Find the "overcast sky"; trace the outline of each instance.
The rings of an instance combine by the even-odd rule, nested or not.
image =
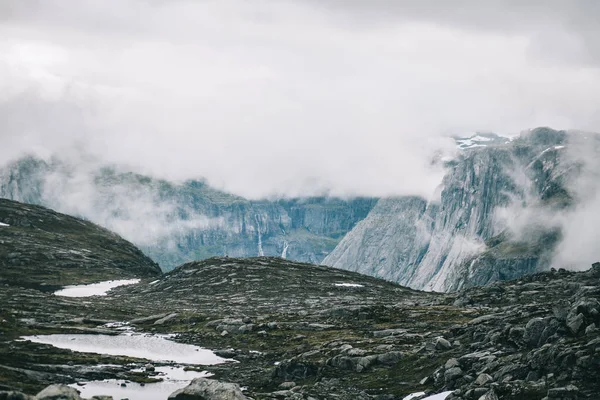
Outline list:
[[[0,161],[7,161],[29,150],[44,155],[76,148],[146,173],[176,179],[203,177],[216,186],[247,196],[312,194],[325,188],[334,194],[388,195],[393,194],[430,194],[442,175],[430,162],[435,151],[449,145],[437,136],[476,131],[492,131],[510,135],[539,125],[600,131],[600,2],[595,0],[451,0],[58,0],[0,0]]]

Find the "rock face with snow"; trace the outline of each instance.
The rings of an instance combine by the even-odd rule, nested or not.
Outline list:
[[[328,253],[334,249],[344,235],[366,216],[376,202],[373,198],[358,198],[349,200],[321,197],[300,199],[250,200],[214,189],[201,180],[176,183],[131,173],[126,173],[104,166],[87,166],[86,162],[72,164],[56,159],[48,161],[27,156],[0,169],[0,196],[31,204],[38,204],[87,219],[118,233],[138,246],[166,270],[184,262],[226,255],[233,257],[276,256],[304,262],[320,263]]]
[[[528,232],[516,232],[511,228],[520,213],[529,215],[524,210],[540,212],[564,209],[573,206],[572,194],[568,190],[568,184],[580,166],[565,155],[571,144],[581,145],[582,136],[544,128],[538,128],[513,140],[504,139],[491,135],[456,140],[462,150],[457,159],[448,163],[448,171],[440,189],[440,197],[431,201],[414,197],[379,200],[369,215],[356,226],[324,260],[324,264],[389,279],[414,288],[439,291],[447,291],[475,285],[483,285],[493,281],[510,279],[549,268],[553,250],[560,237],[560,230],[529,223]]]

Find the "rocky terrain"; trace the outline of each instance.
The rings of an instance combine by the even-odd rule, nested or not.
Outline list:
[[[437,194],[429,200],[411,197],[381,199],[365,219],[359,222],[324,260],[323,264],[384,278],[413,288],[440,291],[450,291],[497,281],[514,279],[527,274],[550,269],[564,233],[559,223],[542,223],[563,214],[568,215],[583,206],[585,196],[580,192],[595,189],[593,185],[600,170],[596,160],[600,151],[600,135],[537,128],[511,140],[493,135],[477,135],[456,140],[461,151],[457,158],[447,163],[447,172]],[[578,267],[568,264],[569,269]]]
[[[25,157],[0,167],[0,196],[22,202],[45,206],[92,221],[118,233],[135,244],[167,271],[184,262],[226,255],[237,257],[274,256],[305,262],[320,263],[354,225],[368,214],[377,199],[357,198],[348,200],[324,197],[252,200],[221,191],[202,181],[173,182],[119,170],[113,167],[95,164],[87,159],[74,163],[55,157],[47,161],[33,157]]]
[[[390,282],[344,270],[266,257],[243,259],[222,257],[184,264],[171,272],[157,276],[156,266],[141,256],[138,269],[127,269],[128,276],[141,277],[141,283],[115,288],[107,296],[79,298],[56,296],[40,283],[45,274],[37,275],[37,285],[24,285],[12,278],[10,266],[0,268],[0,400],[7,390],[35,395],[51,384],[71,384],[104,379],[118,379],[150,385],[161,379],[153,368],[173,364],[156,362],[148,368],[148,360],[132,357],[78,352],[18,339],[26,335],[58,334],[121,335],[124,328],[134,332],[175,335],[173,340],[214,350],[218,356],[239,361],[213,365],[183,365],[190,369],[214,373],[209,381],[235,384],[229,388],[242,396],[258,399],[401,399],[412,393],[452,392],[448,399],[483,400],[508,399],[598,399],[600,385],[596,377],[600,362],[600,263],[585,272],[550,271],[452,293],[419,292]],[[80,275],[82,282],[87,282],[93,269],[95,279],[113,279],[116,253],[111,260],[106,249],[131,246],[114,234],[111,241],[90,224],[88,230],[78,236],[87,249],[100,252],[97,264],[80,263],[78,253],[67,253],[55,266],[57,275],[67,270],[70,284]],[[21,210],[21,221],[32,221],[34,216],[88,224],[41,208],[8,203],[12,210]],[[208,390],[204,380],[195,380],[190,391]],[[43,270],[46,264],[31,260],[28,271]],[[0,228],[8,230],[18,227],[16,219],[1,218],[4,224],[15,224]],[[27,251],[34,255],[36,246],[32,241]],[[178,398],[198,398],[181,393]],[[68,237],[71,227],[61,232]],[[30,236],[40,228],[30,228]],[[81,264],[79,270],[68,263]]]

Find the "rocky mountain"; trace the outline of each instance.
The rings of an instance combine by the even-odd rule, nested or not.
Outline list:
[[[161,272],[158,266],[133,245],[115,234],[97,225],[39,206],[20,203],[0,198],[0,285],[33,287],[49,291],[64,285],[92,282],[103,280],[158,276]]]
[[[359,198],[348,200],[324,197],[296,199],[250,200],[214,189],[201,180],[176,183],[118,170],[85,160],[79,160],[75,164],[56,159],[46,161],[32,157],[26,157],[4,167],[0,172],[0,196],[23,202],[47,206],[86,219],[113,230],[137,245],[166,271],[183,262],[225,255],[238,257],[275,256],[301,261],[320,263],[354,225],[368,214],[377,199]]]
[[[562,262],[559,266],[574,267],[555,257],[566,232],[563,228],[570,215],[584,208],[586,197],[585,190],[595,189],[594,178],[600,170],[596,161],[600,145],[598,135],[538,128],[511,140],[488,134],[456,139],[460,152],[457,158],[447,163],[447,174],[433,199],[409,197],[380,199],[365,219],[359,222],[324,260],[324,264],[384,278],[413,288],[440,291],[448,291],[476,285],[484,285],[494,281],[514,279],[523,275],[549,269],[551,265]]]

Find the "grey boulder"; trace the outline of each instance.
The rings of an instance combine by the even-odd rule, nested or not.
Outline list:
[[[71,387],[64,385],[55,384],[47,387],[36,395],[37,400],[82,400],[77,390]]]
[[[188,386],[173,393],[169,396],[168,400],[249,400],[242,392],[238,384],[222,382],[216,380],[201,378],[197,378],[191,382]]]

